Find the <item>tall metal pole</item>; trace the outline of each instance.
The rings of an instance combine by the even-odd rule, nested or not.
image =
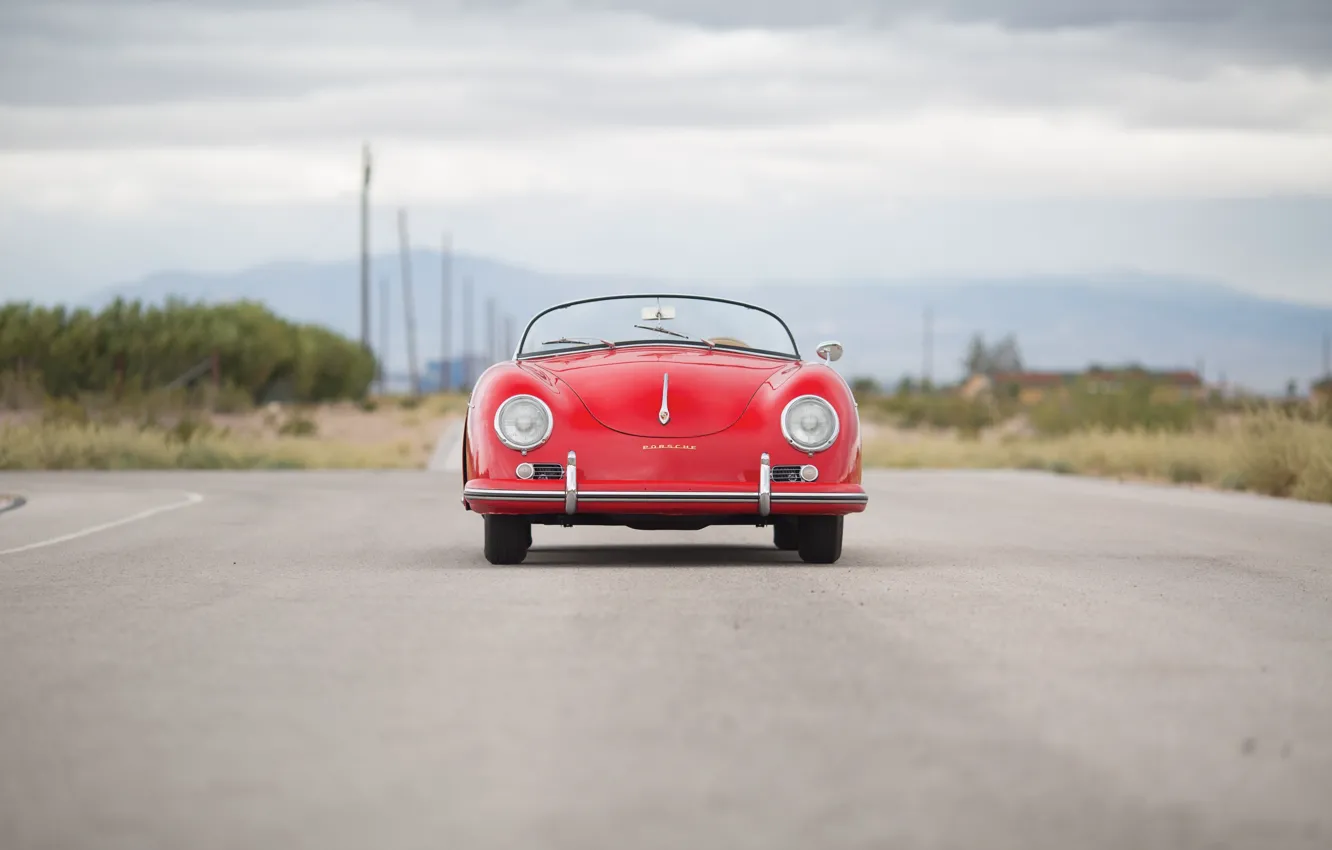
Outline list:
[[[391,291],[389,279],[382,274],[379,279],[380,299],[380,384],[380,394],[388,393],[390,345],[390,305]]]
[[[462,302],[463,320],[462,329],[463,333],[462,368],[463,387],[470,390],[472,383],[472,376],[473,320],[473,284],[470,276],[464,276],[463,281]]]
[[[924,313],[923,359],[922,390],[932,384],[932,357],[933,353],[932,308],[927,306]]]
[[[420,395],[421,387],[416,355],[414,309],[412,296],[411,267],[407,231],[407,214],[405,209],[399,209],[400,252],[402,269],[402,280],[409,365],[409,369],[413,395]]]
[[[361,198],[361,335],[363,348],[371,350],[370,331],[370,281],[369,246],[369,191],[372,171],[370,150],[368,144],[363,144],[362,176],[363,180]]]
[[[451,236],[445,232],[443,239],[441,288],[440,391],[453,391],[452,374],[452,342],[451,338],[452,322],[451,281],[452,275]]]
[[[486,298],[486,324],[487,338],[486,343],[487,359],[491,364],[497,361],[496,353],[497,348],[496,331],[496,308],[494,296]]]

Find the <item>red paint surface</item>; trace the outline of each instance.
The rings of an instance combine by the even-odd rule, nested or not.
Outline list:
[[[773,492],[828,491],[852,484],[861,493],[861,440],[853,396],[844,380],[826,365],[721,351],[664,345],[570,354],[494,365],[481,376],[473,393],[466,426],[464,480],[512,489],[562,489],[562,482],[524,482],[516,478],[515,469],[522,461],[566,464],[569,451],[577,453],[578,489],[710,489],[710,485],[728,485],[748,490],[757,488],[761,453],[769,453],[771,466],[814,463],[821,474],[812,484],[773,484]],[[840,434],[834,446],[812,456],[791,446],[781,433],[780,414],[790,400],[803,394],[817,394],[831,403],[840,420]],[[520,392],[537,396],[550,407],[555,425],[547,443],[525,455],[502,445],[494,433],[494,415],[502,401]],[[652,513],[751,512],[748,506],[640,505],[580,505],[578,510]],[[560,512],[562,506],[474,502],[470,506],[479,512]],[[773,505],[773,512],[846,513],[863,510],[864,506]],[[664,426],[656,419],[661,405],[662,373],[670,373],[670,422]]]

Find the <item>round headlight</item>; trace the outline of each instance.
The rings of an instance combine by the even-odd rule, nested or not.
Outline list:
[[[785,437],[794,447],[807,452],[818,452],[829,448],[836,440],[839,429],[838,418],[832,406],[822,398],[811,394],[793,399],[786,407],[782,415],[782,429]]]
[[[501,404],[496,413],[494,427],[501,442],[509,448],[521,451],[527,451],[540,446],[548,439],[552,431],[553,423],[549,408],[541,400],[529,395],[518,395],[510,398]]]

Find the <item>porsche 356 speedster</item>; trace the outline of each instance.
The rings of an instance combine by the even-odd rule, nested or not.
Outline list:
[[[463,506],[484,517],[484,555],[493,565],[522,563],[532,544],[532,525],[612,525],[648,530],[694,530],[722,524],[771,527],[776,549],[797,551],[803,562],[828,564],[841,558],[844,515],[865,511],[868,499],[863,486],[858,411],[848,384],[826,362],[804,361],[787,323],[765,308],[723,298],[651,294],[610,296],[562,303],[540,312],[527,324],[511,360],[492,365],[479,377],[471,393],[462,444]],[[836,361],[843,351],[837,342],[825,342],[816,349],[822,361]]]

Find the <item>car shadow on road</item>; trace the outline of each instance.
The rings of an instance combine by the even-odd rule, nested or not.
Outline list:
[[[795,552],[782,551],[770,546],[646,544],[621,546],[544,546],[531,549],[521,567],[551,567],[555,566],[578,567],[703,567],[806,566]]]

